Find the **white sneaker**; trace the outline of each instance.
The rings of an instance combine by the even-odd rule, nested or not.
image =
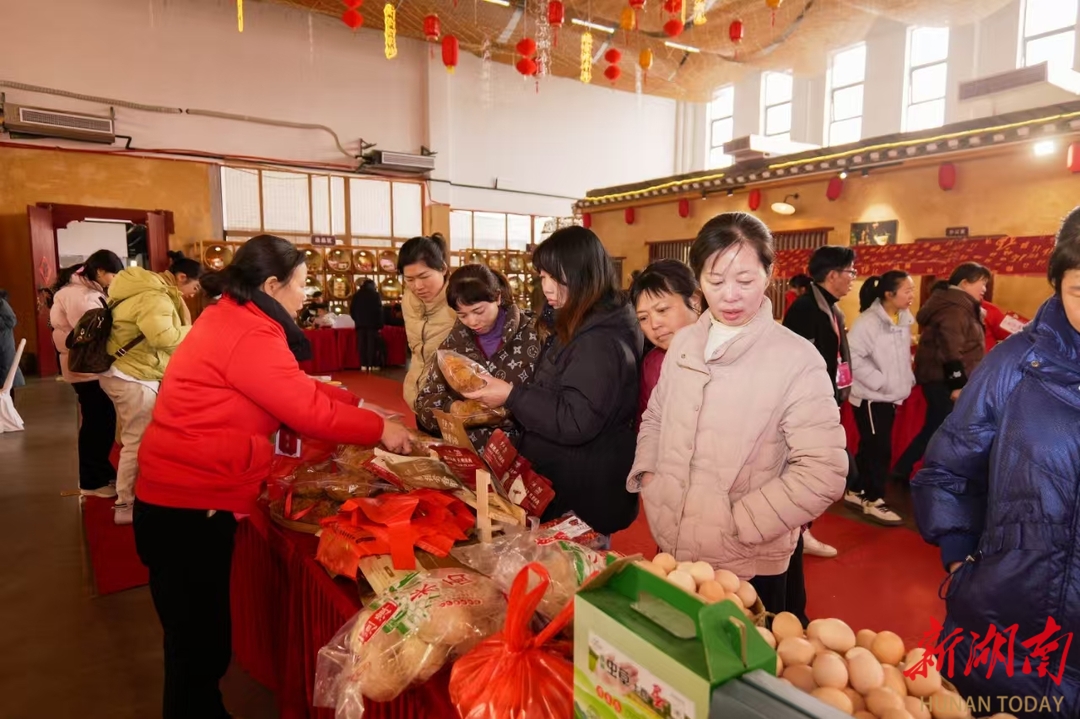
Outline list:
[[[83,496],[90,496],[104,498],[113,498],[117,496],[117,494],[114,486],[110,484],[100,488],[94,489],[80,489],[80,494]]]
[[[847,503],[863,510],[864,499],[861,493],[852,491],[847,491],[844,495],[843,500]]]
[[[903,523],[902,518],[887,506],[882,498],[872,502],[868,500],[863,502],[863,511],[867,518],[873,521],[886,526],[895,526]]]
[[[809,530],[803,532],[804,554],[826,558],[832,558],[837,556],[838,552],[835,548],[820,541],[813,537]]]
[[[114,507],[114,523],[117,525],[131,525],[133,522],[133,504],[116,504]]]

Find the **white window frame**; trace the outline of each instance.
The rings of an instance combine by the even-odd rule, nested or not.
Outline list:
[[[712,163],[713,151],[717,149],[722,149],[723,145],[734,138],[735,88],[734,84],[728,84],[714,90],[712,101],[707,105],[706,116],[706,128],[707,136],[705,165],[706,169],[715,169],[728,167],[732,165],[735,160],[729,155],[724,154],[722,162]],[[713,106],[720,95],[726,91],[730,91],[732,95],[731,112],[725,115],[713,116]],[[714,134],[713,129],[714,123],[730,119],[732,126],[731,137],[721,140],[720,144],[714,144]]]
[[[1017,63],[1017,68],[1027,67],[1027,46],[1031,42],[1069,33],[1073,33],[1073,58],[1067,69],[1076,69],[1076,33],[1078,29],[1078,21],[1080,21],[1080,3],[1076,0],[1056,0],[1060,2],[1073,2],[1077,7],[1072,25],[1066,25],[1033,35],[1027,35],[1027,16],[1028,0],[1023,0],[1020,4],[1018,52]]]
[[[830,56],[828,77],[829,91],[828,114],[826,125],[826,146],[833,146],[833,126],[839,123],[848,122],[857,118],[860,122],[860,128],[859,137],[852,141],[857,141],[861,139],[863,134],[862,127],[862,122],[865,112],[866,57],[866,42],[860,42],[836,51]],[[859,48],[861,46],[863,50],[863,61],[862,76],[859,81],[838,86],[834,84],[833,80],[835,72],[835,62],[837,57],[846,52]],[[840,120],[835,119],[835,103],[834,99],[837,92],[858,87],[863,87],[863,103],[858,115]]]
[[[948,83],[948,49],[943,59],[923,63],[918,65],[913,65],[913,45],[916,32],[921,29],[942,29],[932,26],[910,26],[908,30],[906,47],[903,113],[901,125],[903,133],[911,130],[909,118],[912,107],[939,101],[943,103],[942,121],[940,125],[930,127],[918,128],[922,130],[943,126],[946,122]],[[913,103],[913,78],[916,71],[934,67],[940,65],[945,66],[946,78],[945,89],[940,96]],[[943,28],[948,32],[947,43],[951,40],[951,32],[950,28]]]
[[[793,69],[784,71],[767,71],[762,73],[761,86],[761,103],[762,107],[761,120],[761,126],[762,134],[766,137],[781,137],[786,135],[789,140],[794,123],[794,117],[792,111],[791,118],[791,122],[787,131],[781,132],[769,133],[768,128],[767,121],[769,110],[786,105],[792,106],[793,111],[794,81]],[[792,81],[792,89],[791,93],[786,100],[768,105],[767,96],[767,84],[769,75],[788,75]]]

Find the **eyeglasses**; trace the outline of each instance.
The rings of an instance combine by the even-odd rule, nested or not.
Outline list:
[[[847,275],[853,279],[857,278],[858,276],[857,270],[854,268],[849,268],[841,271],[841,273]]]

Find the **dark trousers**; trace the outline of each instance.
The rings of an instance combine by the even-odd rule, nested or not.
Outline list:
[[[101,388],[98,381],[71,383],[78,397],[82,418],[78,438],[80,489],[99,489],[116,480],[116,470],[109,459],[115,440],[117,419],[113,402]]]
[[[891,465],[892,435],[897,406],[887,402],[872,402],[864,400],[860,405],[854,408],[854,414],[860,437],[857,454],[855,458],[858,471],[852,489],[862,494],[864,498],[872,502],[884,498],[887,479]]]
[[[164,659],[165,669],[163,719],[229,719],[218,686],[231,661],[230,571],[237,522],[231,512],[217,512],[209,518],[206,511],[161,507],[136,500],[134,507],[134,530],[138,555],[148,568],[151,595],[164,632]]]
[[[912,441],[896,463],[893,474],[905,479],[909,478],[916,463],[921,460],[933,435],[952,411],[954,402],[950,399],[952,390],[943,382],[934,382],[921,385],[922,390],[927,404],[924,424],[920,432]]]
[[[805,612],[807,599],[803,566],[803,541],[801,533],[799,539],[786,572],[779,575],[755,577],[749,580],[768,612],[775,613],[786,611],[793,613],[806,626],[809,622]]]
[[[357,331],[358,352],[360,359],[361,367],[380,367],[384,364],[381,349],[382,338],[379,329],[375,328],[361,327],[357,327]]]

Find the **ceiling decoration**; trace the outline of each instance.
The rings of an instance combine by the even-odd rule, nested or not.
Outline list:
[[[1007,5],[1010,0],[756,0],[647,0],[632,16],[638,28],[628,31],[619,28],[628,22],[629,0],[562,0],[565,23],[556,30],[549,22],[549,0],[497,0],[509,6],[481,0],[398,0],[395,15],[397,36],[425,40],[424,18],[432,13],[439,16],[442,34],[457,37],[461,52],[514,66],[523,58],[516,50],[519,41],[547,32],[557,39],[550,47],[549,75],[579,79],[583,74],[581,36],[587,29],[572,22],[576,19],[616,30],[612,34],[592,28],[592,84],[621,90],[642,93],[688,101],[707,101],[716,87],[738,80],[749,69],[793,69],[802,77],[824,72],[829,51],[866,39],[882,24],[956,25],[978,21]],[[340,18],[352,4],[339,0],[263,0]],[[384,2],[369,0],[357,9],[363,17],[362,32],[384,32]],[[614,46],[623,56],[621,72],[605,73],[604,53]],[[643,73],[639,59],[646,49],[651,53],[651,67]],[[733,43],[732,23],[741,22],[742,39]],[[687,46],[697,51],[673,47],[665,43]]]

